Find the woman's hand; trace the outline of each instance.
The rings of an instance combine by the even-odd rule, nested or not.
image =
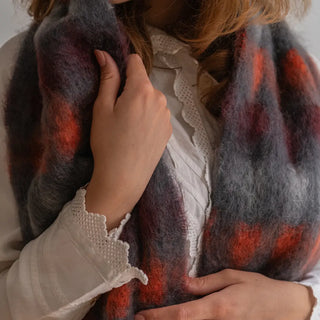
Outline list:
[[[149,79],[140,56],[136,54],[129,55],[127,69],[127,77],[124,90],[118,99],[117,96],[120,84],[120,75],[116,63],[108,53],[96,50],[96,56],[101,68],[101,75],[100,90],[93,109],[93,117],[91,130],[90,143],[94,159],[94,167],[93,174],[86,193],[86,207],[88,211],[103,214],[107,217],[108,228],[116,228],[127,212],[131,212],[144,191],[163,153],[172,132],[172,126],[170,120],[170,114],[164,94],[154,88]]]
[[[188,290],[195,295],[205,296],[197,300],[178,305],[139,312],[134,320],[158,320],[162,319],[171,320],[177,319],[182,320],[207,320],[211,319],[216,320],[305,320],[310,319],[314,298],[308,288],[302,285],[286,281],[275,280],[258,273],[248,272],[230,269],[226,269],[222,271],[200,278],[189,278],[188,285]]]

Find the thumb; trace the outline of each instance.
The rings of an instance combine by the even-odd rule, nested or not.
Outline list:
[[[120,85],[120,75],[119,70],[115,61],[107,52],[99,50],[94,50],[95,55],[98,62],[100,66],[100,86],[98,95],[97,100],[99,100],[103,106],[113,109],[116,101]]]

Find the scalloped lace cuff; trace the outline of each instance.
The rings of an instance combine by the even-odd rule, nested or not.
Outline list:
[[[98,213],[87,212],[85,204],[86,185],[78,189],[74,198],[71,202],[71,208],[70,213],[65,217],[68,228],[81,246],[86,245],[90,251],[94,251],[95,264],[99,265],[99,270],[104,269],[104,265],[108,265],[107,269],[109,270],[107,280],[111,281],[113,287],[118,287],[137,277],[143,284],[147,284],[148,280],[147,275],[141,270],[130,265],[129,260],[129,243],[119,240],[120,235],[126,222],[130,219],[131,214],[127,213],[125,217],[121,222],[120,226],[108,232],[107,229],[106,217]],[[78,231],[69,227],[79,225]],[[83,235],[90,241],[83,240]]]
[[[132,215],[128,212],[122,220],[119,227],[113,229],[109,231],[107,229],[107,220],[105,216],[98,213],[92,213],[87,211],[86,208],[85,199],[87,183],[78,190],[75,198],[73,202],[74,214],[77,219],[83,230],[85,230],[88,237],[91,241],[100,246],[100,243],[104,241],[107,236],[115,240],[118,240],[125,225]]]

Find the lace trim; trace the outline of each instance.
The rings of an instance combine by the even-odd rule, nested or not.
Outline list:
[[[103,268],[107,264],[112,276],[112,282],[115,282],[115,287],[118,287],[134,278],[138,278],[143,284],[147,284],[148,278],[146,274],[141,270],[135,267],[132,267],[129,261],[129,249],[130,247],[128,243],[117,239],[122,228],[131,216],[129,212],[122,221],[120,227],[112,230],[112,235],[109,235],[107,229],[105,216],[97,213],[92,213],[87,211],[85,205],[85,199],[86,189],[82,187],[77,191],[75,196],[71,203],[71,208],[70,212],[65,219],[67,219],[66,224],[71,233],[76,237],[78,241],[87,246],[96,253],[97,262],[101,264]],[[72,225],[79,225],[78,231],[72,228]],[[89,245],[87,240],[83,240],[84,237],[89,240]]]
[[[123,229],[125,225],[131,217],[131,214],[129,213],[127,213],[125,217],[122,220],[119,226],[119,227],[113,229],[107,232],[109,237],[115,239],[113,240],[118,240]]]
[[[198,151],[199,158],[203,160],[203,169],[205,184],[207,191],[208,203],[204,213],[207,219],[211,211],[210,182],[210,169],[212,166],[211,159],[212,151],[215,147],[216,140],[215,136],[217,132],[207,132],[205,127],[207,124],[202,122],[201,116],[204,117],[200,112],[195,102],[199,104],[201,109],[202,105],[196,94],[201,96],[209,86],[215,85],[216,81],[209,73],[205,71],[201,74],[197,88],[197,92],[192,88],[192,84],[197,82],[196,77],[189,79],[185,69],[192,68],[190,75],[196,75],[198,71],[199,62],[191,56],[190,47],[189,45],[169,35],[162,30],[148,25],[154,55],[158,54],[161,61],[168,67],[176,71],[176,76],[174,82],[174,92],[177,99],[181,102],[183,107],[181,113],[183,120],[193,128],[192,142]],[[187,214],[190,221],[188,225],[189,255],[192,261],[191,264],[190,274],[196,273],[196,268],[198,261],[198,253],[201,246],[202,236],[202,232],[199,233],[193,226],[197,224],[197,219],[191,214]],[[184,67],[180,62],[184,60],[183,54],[186,58],[186,66]],[[213,141],[210,141],[211,134]]]
[[[150,25],[147,25],[147,28],[150,35],[150,37],[152,44],[153,50],[153,54],[155,55],[160,52],[166,53],[167,54],[174,55],[182,49],[187,49],[188,51],[190,50],[190,46],[188,44],[181,41],[174,37],[170,36],[162,30],[158,28],[154,27]],[[196,59],[194,59],[197,63],[198,63]]]
[[[174,82],[174,91],[176,96],[183,106],[181,111],[181,115],[185,122],[191,126],[194,130],[191,138],[194,145],[198,150],[199,157],[202,157],[204,164],[204,171],[205,181],[208,197],[208,205],[205,213],[207,218],[209,216],[211,205],[209,175],[209,160],[211,145],[203,124],[201,118],[199,111],[194,101],[196,100],[190,84],[185,74],[184,68],[177,68],[179,64],[175,55],[181,50],[188,50],[189,46],[181,42],[175,38],[168,35],[164,32],[158,29],[152,27],[150,30],[154,54],[160,53],[165,53],[161,56],[161,60],[170,68],[174,69],[176,72],[176,76]],[[197,263],[197,253],[201,236],[199,236],[193,225],[194,216],[190,215],[188,216],[190,220],[188,230],[188,237],[190,245],[189,254],[192,260],[191,274]],[[192,60],[194,65],[194,74],[197,74],[198,62],[197,60],[192,58],[189,53],[186,52],[189,56],[188,58]]]
[[[204,155],[204,158],[208,158],[210,154],[211,145],[206,132],[198,109],[194,101],[196,100],[194,94],[183,69],[177,69],[177,60],[175,56],[180,50],[185,49],[189,50],[190,46],[175,38],[170,36],[160,29],[156,28],[152,26],[148,26],[153,48],[156,55],[159,51],[165,53],[162,59],[167,66],[176,70],[176,77],[174,83],[174,91],[177,98],[183,104],[182,113],[184,121],[190,125],[194,130],[192,137],[193,144],[201,151],[200,155]],[[195,74],[197,74],[198,62],[197,60],[191,57],[189,52],[189,57],[188,58],[192,60],[194,64]],[[204,86],[204,79],[208,81],[209,74],[204,73],[202,79],[202,86]]]
[[[176,69],[176,77],[174,85],[175,96],[176,95],[178,99],[184,106],[181,111],[181,114],[185,122],[189,124],[194,130],[193,132],[192,139],[193,143],[198,150],[200,155],[202,156],[205,164],[204,167],[204,174],[208,196],[209,206],[211,205],[209,179],[208,160],[210,153],[209,151],[211,147],[201,121],[200,115],[196,106],[193,99],[193,94],[189,84],[185,78],[183,74],[183,70]],[[197,263],[196,256],[197,258],[197,251],[199,243],[199,240],[197,232],[193,227],[194,223],[191,221],[195,219],[191,214],[189,218],[191,222],[188,229],[188,237],[190,240],[190,255],[193,260],[192,266]],[[206,216],[208,215],[208,211],[206,211]]]

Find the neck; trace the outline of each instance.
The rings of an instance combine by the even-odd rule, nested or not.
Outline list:
[[[147,23],[153,26],[163,29],[168,25],[172,24],[178,19],[183,7],[183,0],[150,0],[151,8],[147,11],[146,15],[146,19]]]

